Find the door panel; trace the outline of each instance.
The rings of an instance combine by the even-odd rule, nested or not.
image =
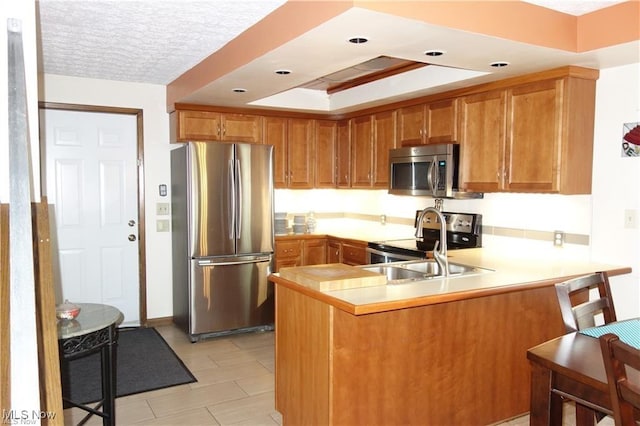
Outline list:
[[[234,202],[232,198],[234,194],[231,190],[234,170],[233,155],[233,144],[221,143],[201,143],[189,143],[190,155],[189,161],[190,191],[189,197],[191,225],[190,229],[191,257],[199,257],[229,255],[235,253],[235,242],[232,232]]]
[[[212,263],[207,265],[199,260],[192,260],[191,264],[190,313],[190,334],[200,334],[248,327],[265,325],[273,322],[273,284],[268,281],[268,276],[271,271],[271,257],[263,261],[252,263],[218,264]]]
[[[67,298],[73,302],[102,303],[113,305],[123,312],[127,324],[139,324],[139,258],[138,245],[137,124],[135,115],[44,109],[40,111],[42,152],[45,159],[42,163],[43,188],[51,205],[52,233],[58,248],[53,252],[56,283],[60,302]],[[127,238],[130,234],[137,238],[131,241]],[[128,224],[131,219],[136,224],[132,227]]]
[[[236,254],[273,252],[273,189],[273,147],[268,145],[236,144],[236,156],[239,175],[238,181],[239,201],[239,237],[236,243]]]

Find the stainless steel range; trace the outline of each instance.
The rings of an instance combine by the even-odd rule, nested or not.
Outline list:
[[[423,231],[422,240],[416,238],[406,239],[369,242],[367,250],[369,263],[384,263],[407,260],[423,259],[427,257],[427,252],[432,251],[436,242],[439,238],[440,225],[435,214],[428,212],[423,219]],[[482,214],[443,212],[446,221],[447,239],[448,250],[482,247]],[[416,211],[416,221],[419,212]],[[418,227],[416,222],[413,227]]]

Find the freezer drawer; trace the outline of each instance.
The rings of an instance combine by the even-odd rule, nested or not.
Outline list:
[[[189,330],[190,336],[274,324],[274,297],[273,284],[268,281],[268,277],[272,270],[272,255],[259,257],[253,256],[226,258],[193,259],[191,263]]]

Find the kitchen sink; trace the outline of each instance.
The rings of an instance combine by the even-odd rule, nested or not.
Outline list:
[[[373,272],[385,275],[388,282],[408,281],[412,281],[424,279],[424,273],[419,271],[398,267],[387,266],[386,264],[378,264],[369,266],[362,267],[362,269]]]
[[[433,260],[419,260],[417,261],[411,261],[395,262],[383,264],[377,264],[362,266],[360,268],[385,275],[389,284],[397,284],[444,277],[439,265]],[[454,263],[449,262],[449,278],[489,272],[493,270]]]

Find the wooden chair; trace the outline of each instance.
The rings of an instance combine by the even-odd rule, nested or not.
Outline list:
[[[617,335],[609,333],[599,337],[609,387],[614,419],[616,426],[625,426],[636,425],[634,410],[640,413],[640,382],[636,381],[632,383],[627,374],[627,367],[632,375],[631,370],[635,370],[633,377],[640,377],[640,350],[633,347],[619,340]]]
[[[608,278],[606,272],[599,272],[589,275],[572,279],[556,284],[555,287],[562,316],[566,329],[568,333],[595,326],[595,318],[597,314],[602,313],[605,324],[616,321],[616,316]],[[599,290],[599,298],[594,300],[589,300],[588,290],[596,288]]]
[[[605,324],[616,321],[616,316],[607,273],[602,271],[592,274],[568,280],[555,285],[556,292],[564,324],[568,333],[595,326],[595,319],[598,314],[602,313]],[[590,408],[576,402],[576,417],[577,425],[584,421],[591,423],[595,415],[596,423],[606,416],[604,412]],[[598,288],[599,298],[589,301],[589,290]]]

